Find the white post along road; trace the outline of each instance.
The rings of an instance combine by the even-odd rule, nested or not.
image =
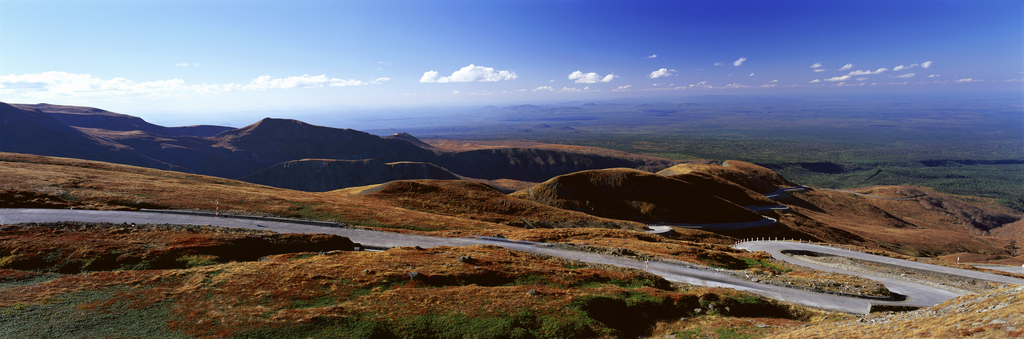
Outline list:
[[[511,241],[498,238],[450,238],[383,232],[362,229],[316,226],[279,219],[266,220],[145,212],[42,209],[0,209],[0,224],[71,221],[88,222],[202,225],[267,230],[283,233],[320,233],[341,235],[365,246],[384,247],[417,246],[423,247],[452,246],[495,245],[517,250],[594,263],[606,264],[643,270],[647,267],[644,262],[635,259],[559,249],[532,243]],[[751,282],[713,269],[655,261],[650,263],[649,271],[668,280],[706,286],[732,288],[762,295],[771,298],[822,309],[861,314],[869,312],[871,305],[883,305],[927,307],[955,297],[958,293],[922,284],[873,276],[867,278],[884,283],[890,290],[908,297],[903,301],[885,301],[826,294]],[[1024,280],[974,271],[957,269],[906,261],[815,245],[776,241],[741,242],[737,247],[749,250],[764,250],[781,260],[794,260],[793,263],[822,270],[865,276],[863,273],[843,271],[788,258],[781,250],[804,250],[864,259],[1009,284],[1024,284]]]

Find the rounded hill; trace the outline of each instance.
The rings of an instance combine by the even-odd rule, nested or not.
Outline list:
[[[611,169],[583,171],[556,177],[531,188],[513,193],[512,196],[564,209],[578,211],[600,217],[647,222],[709,224],[747,222],[762,220],[761,216],[736,204],[716,196],[707,189],[681,180],[632,169],[616,168]]]
[[[561,209],[503,194],[486,184],[462,180],[404,180],[391,182],[371,187],[362,187],[357,189],[357,194],[364,197],[388,201],[403,208],[445,215],[530,228],[574,228],[579,227],[646,230],[646,226],[633,222],[608,219],[574,211]],[[347,190],[333,191],[343,195]]]

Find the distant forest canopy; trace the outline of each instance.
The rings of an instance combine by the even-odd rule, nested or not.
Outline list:
[[[716,96],[690,97],[664,101],[628,100],[482,108],[472,121],[448,120],[447,125],[437,122],[403,130],[424,139],[439,138],[487,140],[513,139],[609,148],[633,153],[656,155],[677,159],[741,160],[764,165],[797,182],[808,185],[839,188],[875,185],[911,184],[931,187],[947,193],[994,198],[1005,206],[1024,212],[1024,99],[1019,92],[992,93],[865,94],[806,97],[750,97]],[[376,130],[377,134],[393,130]]]

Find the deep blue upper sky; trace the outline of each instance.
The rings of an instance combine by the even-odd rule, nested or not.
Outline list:
[[[0,102],[89,105],[137,115],[149,112],[199,113],[280,109],[324,109],[596,99],[634,96],[859,92],[1021,90],[1024,66],[1024,1],[833,1],[202,1],[0,1]]]

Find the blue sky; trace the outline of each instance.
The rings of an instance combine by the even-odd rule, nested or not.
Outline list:
[[[94,106],[160,121],[209,113],[299,109],[337,110],[398,107],[499,104],[517,102],[722,94],[764,95],[838,92],[1021,91],[1024,74],[1024,1],[527,1],[36,1],[0,0],[0,101]]]

